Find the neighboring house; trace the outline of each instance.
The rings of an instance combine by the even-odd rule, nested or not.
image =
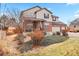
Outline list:
[[[79,32],[79,18],[76,19],[70,23],[69,27],[71,32]]]
[[[53,20],[52,18],[53,22],[52,23],[52,33],[62,32],[63,30],[67,30],[67,25],[60,21],[58,16],[52,16]]]

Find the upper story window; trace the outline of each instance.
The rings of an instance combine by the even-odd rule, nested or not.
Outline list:
[[[44,18],[49,18],[49,14],[44,14]]]
[[[56,21],[56,18],[54,16],[53,21]]]

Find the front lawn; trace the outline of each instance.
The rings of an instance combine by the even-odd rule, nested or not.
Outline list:
[[[51,36],[46,38],[44,42],[44,40],[42,44],[44,44],[45,47],[44,48],[40,48],[35,52],[32,53],[31,52],[27,52],[28,53],[22,54],[22,55],[26,55],[27,56],[27,55],[30,55],[30,56],[79,56],[79,38],[78,37],[73,37],[74,38],[62,37],[62,36],[60,37],[60,36]],[[36,53],[37,52],[37,53]]]
[[[21,47],[23,51],[27,51],[24,53],[18,53],[17,55],[27,56],[79,56],[79,37],[72,37],[68,38],[70,37],[56,36],[49,36],[45,38],[44,38],[42,42],[41,43],[41,47],[40,47],[36,49],[32,49],[31,45],[32,47],[32,41],[27,42],[23,45]],[[0,48],[4,48],[5,52],[6,50],[11,53],[8,54],[11,55],[16,55],[16,54],[13,53],[16,52],[16,50],[14,50],[12,46],[14,45],[10,44],[12,43],[6,40],[0,40]],[[6,55],[8,55],[7,53]]]

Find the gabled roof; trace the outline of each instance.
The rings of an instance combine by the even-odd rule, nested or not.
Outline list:
[[[52,22],[52,25],[55,26],[68,26],[62,22]]]
[[[21,12],[20,16],[20,18],[23,13],[24,12],[30,10],[34,8],[36,8],[36,7],[41,9],[41,7],[39,6],[34,6],[34,7],[24,10]]]
[[[20,16],[20,18],[23,13],[24,12],[32,9],[37,7],[40,8],[40,9],[35,12],[36,13],[40,11],[45,9],[46,10],[50,13],[52,14],[53,13],[46,8],[42,8],[40,6],[37,6],[30,8],[21,12]]]
[[[79,18],[76,19],[70,23],[70,27],[72,25],[79,25]]]
[[[40,11],[45,9],[47,11],[52,14],[53,13],[46,8],[41,8],[41,9],[36,11],[35,13],[39,12]]]
[[[38,8],[43,9],[39,6],[35,6],[26,10],[23,11],[27,11],[37,7]]]

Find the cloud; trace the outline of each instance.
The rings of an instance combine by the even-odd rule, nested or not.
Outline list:
[[[77,0],[66,0],[68,4],[69,3],[71,4],[74,3],[78,3],[79,1]]]
[[[75,14],[79,14],[79,10],[78,9],[75,13]]]
[[[79,18],[79,10],[77,10],[74,15],[75,18]]]
[[[77,14],[73,16],[76,18],[79,18],[79,14]]]
[[[76,5],[78,3],[66,3],[66,5]]]
[[[66,0],[66,4],[69,5],[75,5],[79,3],[79,0]]]

